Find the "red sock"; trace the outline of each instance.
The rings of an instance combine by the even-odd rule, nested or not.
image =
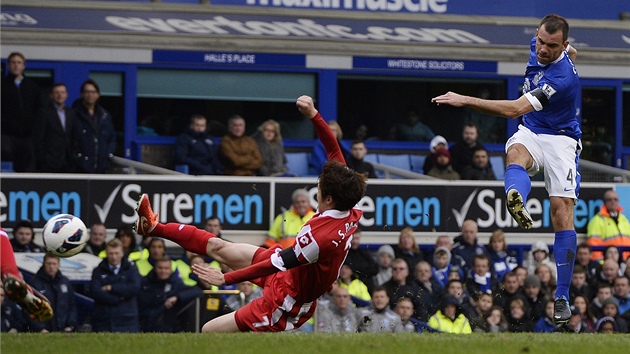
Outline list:
[[[162,237],[178,244],[188,251],[202,255],[207,255],[207,243],[210,238],[217,237],[213,234],[204,230],[201,230],[193,226],[175,223],[162,224],[158,223],[155,228],[151,233],[152,236]]]

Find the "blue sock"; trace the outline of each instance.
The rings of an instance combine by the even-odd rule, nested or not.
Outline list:
[[[522,166],[514,164],[510,164],[506,169],[504,179],[505,192],[507,193],[510,189],[515,189],[519,192],[523,199],[524,204],[526,205],[527,198],[531,190],[531,180],[526,170]]]
[[[557,287],[555,297],[555,299],[562,297],[569,301],[569,292],[574,266],[575,256],[577,245],[576,230],[564,230],[555,233],[554,249],[554,253],[557,270]]]

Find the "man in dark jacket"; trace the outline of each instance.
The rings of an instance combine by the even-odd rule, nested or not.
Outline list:
[[[55,83],[51,89],[50,95],[51,101],[41,112],[40,124],[35,128],[35,145],[37,169],[40,172],[50,172],[54,173],[65,172],[74,172],[76,168],[74,159],[72,153],[74,143],[77,138],[75,127],[76,116],[73,110],[65,105],[66,100],[68,96],[67,87],[62,83]]]
[[[97,83],[93,79],[89,79],[82,84],[81,91],[81,99],[77,100],[73,105],[77,118],[76,126],[78,137],[78,141],[74,150],[74,156],[77,162],[77,166],[78,172],[89,173],[106,173],[110,166],[110,160],[113,155],[116,145],[116,135],[111,114],[98,103],[100,96],[100,89]]]
[[[24,76],[26,61],[24,55],[18,52],[13,52],[8,57],[7,62],[10,73],[2,79],[1,96],[1,125],[0,130],[2,135],[1,140],[2,161],[12,161],[14,170],[18,172],[35,172],[35,158],[33,132],[37,125],[37,114],[41,107],[40,90],[34,81]]]
[[[77,310],[74,298],[74,291],[69,279],[60,272],[60,260],[57,256],[47,253],[44,257],[44,261],[42,266],[35,276],[30,282],[31,287],[37,290],[49,299],[55,314],[50,321],[42,323],[38,323],[41,328],[51,332],[55,331],[72,332],[78,326],[77,314]]]
[[[483,246],[478,244],[477,234],[478,232],[478,228],[477,224],[474,220],[468,219],[462,224],[461,234],[455,238],[451,253],[453,257],[461,257],[465,263],[462,266],[463,274],[468,275],[473,266],[473,261],[476,255],[485,254],[485,250]]]
[[[190,174],[195,175],[220,175],[224,173],[218,155],[218,148],[211,137],[207,132],[207,118],[198,114],[194,114],[190,119],[190,123],[188,131],[178,136],[175,145],[174,156],[176,164],[181,164],[188,165]]]
[[[128,332],[133,333],[139,331],[139,317],[137,297],[141,287],[141,278],[135,264],[124,258],[123,245],[119,238],[115,238],[108,242],[106,249],[107,257],[94,269],[90,286],[90,294],[94,301],[94,306],[92,314],[92,324],[94,332]]]
[[[365,249],[360,248],[361,231],[358,227],[353,236],[350,249],[347,256],[345,263],[349,265],[354,270],[355,274],[368,288],[369,293],[371,294],[375,286],[372,277],[378,273],[379,269],[378,265],[370,253],[370,252]]]
[[[488,152],[484,147],[479,145],[473,148],[472,163],[464,168],[464,172],[461,176],[463,180],[497,180],[495,175],[491,164],[489,160],[489,156]]]
[[[177,331],[176,325],[177,321],[176,316],[179,311],[184,306],[202,293],[200,287],[191,287],[185,286],[181,279],[172,270],[171,259],[166,256],[156,261],[154,269],[145,277],[142,280],[142,287],[138,297],[140,317],[140,328],[142,332],[168,332],[172,333]]]
[[[352,169],[358,172],[365,174],[369,178],[377,178],[374,167],[371,163],[364,161],[364,157],[365,157],[368,151],[366,147],[364,142],[359,140],[354,140],[351,145],[350,154],[347,158],[347,166]]]

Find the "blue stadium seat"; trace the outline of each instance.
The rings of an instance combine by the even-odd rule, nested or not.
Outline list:
[[[425,161],[427,157],[426,155],[409,155],[411,166],[411,171],[417,173],[424,174],[423,168]]]
[[[502,180],[504,179],[505,167],[503,156],[497,155],[495,156],[490,156],[489,160],[492,166],[493,171],[497,180]]]
[[[411,169],[410,159],[408,154],[389,155],[385,154],[378,154],[378,162],[382,164],[410,171]],[[391,177],[394,178],[401,178],[396,176]]]
[[[378,159],[377,154],[366,154],[363,161],[373,163],[378,163]]]
[[[13,164],[12,161],[2,161],[0,164],[0,172],[15,172],[13,168]]]
[[[287,166],[291,172],[299,176],[309,176],[309,153],[305,152],[293,152],[291,153],[285,153],[287,161]]]
[[[189,166],[186,164],[178,164],[180,165],[175,165],[175,171],[185,174],[189,174]]]

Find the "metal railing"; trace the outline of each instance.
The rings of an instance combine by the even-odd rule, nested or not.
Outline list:
[[[138,172],[142,173],[151,174],[174,175],[185,175],[181,173],[173,170],[172,170],[148,164],[124,158],[116,156],[111,157],[111,162],[117,165],[128,168],[128,174],[138,174]]]
[[[396,176],[401,177],[405,179],[422,179],[435,180],[435,178],[422,174],[403,169],[395,167],[374,162],[370,162],[373,166],[375,170],[384,172],[386,178],[392,178],[392,176]]]
[[[630,183],[630,171],[625,170],[582,159],[579,161],[580,171],[583,182],[605,182],[626,183]]]

